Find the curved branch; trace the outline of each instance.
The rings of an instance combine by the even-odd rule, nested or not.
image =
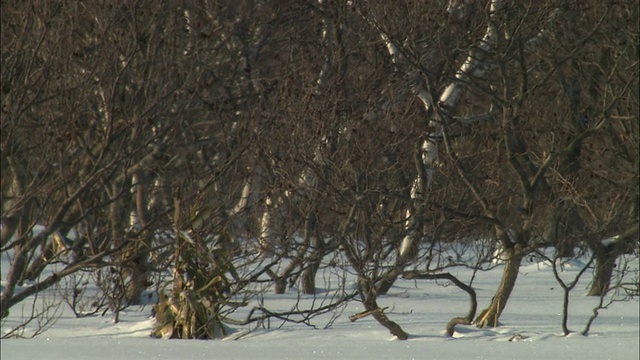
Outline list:
[[[477,298],[475,290],[470,286],[464,283],[452,274],[448,273],[433,274],[419,271],[405,271],[402,276],[405,279],[417,279],[430,280],[445,279],[450,281],[461,289],[468,293],[470,298],[470,308],[468,314],[463,317],[455,317],[450,320],[446,327],[447,335],[452,336],[455,329],[455,325],[461,324],[464,325],[472,325],[477,309]]]

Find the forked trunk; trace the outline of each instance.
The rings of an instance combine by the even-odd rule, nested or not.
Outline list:
[[[505,250],[506,259],[501,282],[488,308],[482,311],[475,321],[476,325],[481,328],[486,326],[495,327],[499,326],[499,319],[504,309],[517,280],[519,270],[523,256],[521,252],[514,249]]]
[[[377,284],[377,290],[378,294],[387,294],[399,276],[403,273],[405,266],[416,259],[419,249],[418,251],[417,241],[414,241],[414,235],[411,234],[404,237],[399,253],[397,261],[395,266],[388,271]],[[411,227],[409,224],[408,228]]]
[[[359,282],[361,294],[363,298],[363,304],[365,309],[373,316],[376,321],[389,330],[391,334],[395,336],[400,340],[404,340],[408,339],[408,334],[396,323],[388,318],[384,311],[377,303],[377,295],[374,289],[369,285],[368,281],[364,279],[360,279]]]

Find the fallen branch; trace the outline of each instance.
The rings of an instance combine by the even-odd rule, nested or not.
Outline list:
[[[381,313],[389,307],[385,307],[383,308],[378,308],[361,312],[350,316],[349,319],[352,323],[353,322],[361,318],[367,317],[368,316],[375,312],[379,312]]]

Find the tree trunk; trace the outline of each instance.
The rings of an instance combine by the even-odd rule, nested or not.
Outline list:
[[[590,296],[604,296],[609,289],[614,270],[616,266],[616,259],[623,254],[633,254],[639,246],[637,240],[640,234],[637,222],[631,226],[625,231],[619,235],[606,245],[600,242],[592,242],[589,244],[591,249],[594,253],[596,263],[594,277],[591,289],[587,295]]]
[[[523,256],[520,251],[512,247],[512,248],[505,250],[506,259],[501,282],[488,308],[482,311],[475,321],[476,325],[481,328],[487,326],[494,327],[499,326],[499,319],[504,309],[516,282],[520,266]]]
[[[286,292],[287,284],[287,277],[283,276],[281,276],[274,280],[274,290],[275,294],[283,294]]]
[[[0,319],[3,319],[9,315],[9,300],[13,297],[15,290],[17,284],[18,286],[19,277],[26,268],[27,264],[27,256],[24,249],[17,245],[14,249],[14,257],[11,263],[9,272],[6,278],[5,286],[0,297]]]
[[[147,229],[149,222],[156,218],[166,208],[162,205],[166,202],[162,197],[162,191],[149,191],[149,185],[153,183],[158,188],[163,187],[161,179],[153,179],[147,175],[140,173],[134,176],[134,187],[136,194],[136,207],[135,211],[137,224],[130,224],[139,226],[142,230],[136,244],[133,249],[132,258],[128,259],[130,268],[127,272],[128,278],[128,282],[125,288],[125,299],[129,305],[140,305],[142,301],[142,296],[144,292],[152,283],[150,276],[149,264],[151,257],[150,249],[152,248],[153,234]],[[203,214],[203,222],[207,216]]]
[[[383,277],[380,281],[377,286],[377,290],[379,294],[387,294],[390,289],[393,285],[403,270],[404,267],[396,266]]]
[[[311,240],[314,251],[306,262],[306,267],[301,276],[301,282],[302,290],[304,294],[312,295],[316,293],[315,284],[315,279],[318,270],[320,266],[320,263],[324,255],[324,250],[322,241],[315,236],[313,236]]]
[[[0,236],[0,246],[4,247],[10,241],[17,230],[18,226],[18,221],[17,217],[3,217],[1,221]],[[4,213],[4,208],[3,211]]]
[[[596,251],[595,258],[596,258],[595,265],[595,271],[592,285],[587,295],[588,296],[603,296],[609,288],[614,268],[615,268],[616,257],[608,251]]]
[[[150,283],[148,279],[149,275],[147,261],[148,263],[148,250],[137,249],[138,253],[136,258],[131,260],[132,266],[128,272],[129,280],[125,288],[125,299],[128,305],[140,305],[143,292],[147,288]]]
[[[301,280],[302,292],[308,295],[312,295],[316,293],[315,284],[315,278],[321,262],[325,253],[325,246],[324,241],[317,232],[317,208],[315,202],[318,196],[314,196],[311,204],[314,208],[311,214],[307,219],[305,223],[305,237],[310,244],[312,252],[305,260],[305,268],[301,275]]]
[[[303,294],[311,295],[315,294],[315,277],[317,273],[319,266],[319,260],[312,260],[308,262],[308,263],[306,268],[301,276],[301,282],[302,290]]]
[[[360,288],[363,299],[363,304],[366,310],[383,326],[389,330],[391,334],[395,336],[400,340],[404,340],[408,339],[408,334],[396,323],[388,318],[381,308],[378,305],[376,300],[377,296],[374,288],[370,285],[366,279],[360,279]]]
[[[264,201],[264,207],[262,215],[260,219],[260,225],[259,248],[260,254],[263,258],[273,253],[272,240],[272,231],[271,224],[272,220],[270,211],[272,211],[275,206],[270,196],[268,196]]]
[[[387,294],[390,289],[403,271],[406,265],[415,260],[419,252],[417,243],[414,239],[415,234],[410,233],[403,238],[395,266],[389,270],[377,284],[377,290],[379,294]],[[406,225],[410,232],[413,232],[412,227],[418,227],[415,225]]]

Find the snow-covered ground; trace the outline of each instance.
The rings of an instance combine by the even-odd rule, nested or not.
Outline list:
[[[468,309],[468,295],[454,286],[443,286],[446,282],[399,280],[388,295],[379,298],[379,306],[388,308],[385,313],[411,335],[408,341],[399,341],[369,316],[350,323],[348,316],[363,310],[361,304],[353,301],[329,329],[323,328],[330,319],[329,315],[314,319],[318,329],[273,320],[259,327],[236,328],[237,332],[225,340],[202,341],[153,339],[148,336],[154,324],[150,318],[151,306],[132,307],[123,312],[118,323],[114,323],[112,314],[76,319],[66,306],[61,306],[61,316],[51,329],[32,339],[6,339],[1,342],[2,359],[81,359],[85,360],[104,359],[415,359],[639,359],[639,298],[617,302],[600,312],[587,337],[580,334],[599,299],[584,296],[591,277],[589,270],[572,293],[570,305],[569,328],[577,332],[565,337],[561,335],[562,289],[556,282],[549,266],[535,262],[528,262],[522,267],[518,283],[501,319],[502,327],[478,330],[475,326],[458,326],[454,337],[447,337],[442,330],[451,317],[465,315]],[[477,274],[473,284],[478,294],[479,310],[487,306],[499,282],[502,270],[498,268]],[[276,309],[287,309],[298,296],[294,288],[284,295],[264,294],[265,306]],[[20,322],[22,307],[16,306],[2,328],[3,334]],[[471,270],[456,268],[451,271],[466,283],[471,277]],[[563,276],[569,279],[579,271],[579,263],[565,267]],[[639,265],[636,257],[630,265],[636,269]],[[3,259],[3,279],[8,263]],[[304,295],[302,301],[312,301],[311,297]],[[518,341],[508,341],[518,334]],[[24,306],[26,313],[31,306]]]

